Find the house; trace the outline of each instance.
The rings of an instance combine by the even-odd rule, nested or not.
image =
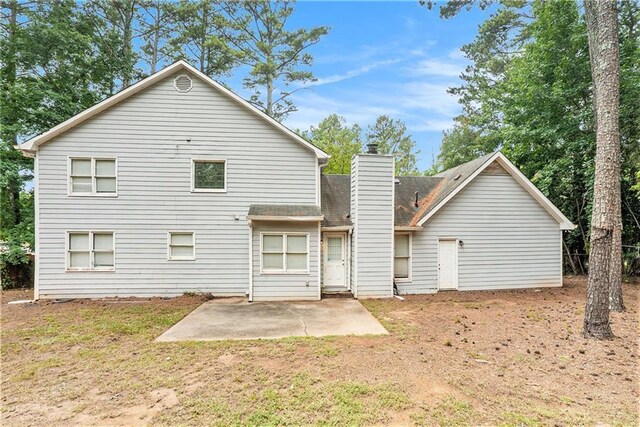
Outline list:
[[[184,62],[177,62],[21,145],[20,150],[35,158],[36,232],[35,298],[73,298],[119,296],[174,296],[189,291],[209,292],[218,296],[247,295],[250,300],[320,299],[324,291],[350,291],[358,298],[393,296],[395,283],[398,293],[428,293],[446,289],[470,290],[562,286],[562,231],[575,227],[502,153],[493,153],[432,177],[394,177],[394,158],[372,152],[354,155],[351,176],[322,176],[329,155],[248,104],[244,100]]]

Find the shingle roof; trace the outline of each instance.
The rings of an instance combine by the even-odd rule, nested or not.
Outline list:
[[[324,217],[323,226],[328,227],[353,225],[350,216],[350,175],[322,175],[322,200],[321,207]],[[409,226],[418,209],[414,206],[415,202],[415,195],[417,191],[419,200],[427,196],[438,185],[442,178],[416,176],[396,177],[395,192],[395,226]]]
[[[395,178],[394,226],[417,226],[418,221],[422,218],[464,182],[490,158],[496,153],[491,153],[433,176],[400,176]],[[322,187],[321,198],[321,209],[324,216],[323,227],[353,225],[350,216],[350,175],[323,175],[321,182]],[[417,192],[419,206],[415,206]]]
[[[443,200],[457,188],[461,185],[477,170],[496,153],[491,153],[442,172],[434,176],[434,178],[442,178],[441,184],[427,197],[421,200],[419,210],[413,219],[412,225],[417,225],[417,222],[427,214]]]
[[[283,217],[321,217],[322,214],[319,206],[311,205],[297,205],[275,204],[253,204],[249,206],[248,216]]]
[[[349,216],[350,212],[350,175],[323,175],[321,178],[321,209],[324,216],[323,226],[327,227],[344,226],[353,225]]]
[[[402,176],[396,177],[395,186],[395,226],[412,226],[414,218],[419,209],[421,201],[427,198],[440,186],[443,179],[436,177],[414,176]],[[417,192],[418,206],[416,206],[416,194]]]

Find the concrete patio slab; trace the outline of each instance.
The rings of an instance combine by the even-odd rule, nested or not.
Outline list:
[[[249,303],[243,298],[225,298],[204,303],[155,340],[161,342],[190,341],[273,339],[288,337],[387,334],[386,329],[355,299],[327,299],[311,302],[259,302]]]

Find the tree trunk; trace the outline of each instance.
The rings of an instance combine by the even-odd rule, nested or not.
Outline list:
[[[609,321],[609,292],[612,276],[611,271],[614,234],[620,220],[620,146],[619,123],[619,46],[617,24],[617,4],[613,1],[585,0],[585,10],[595,102],[596,142],[595,176],[592,214],[588,281],[584,325],[584,336],[600,339],[607,339],[613,336]]]
[[[265,112],[268,116],[273,117],[273,90],[274,92],[273,84],[270,78],[267,79],[266,88],[266,99]]]
[[[622,240],[621,236],[622,232],[622,227],[619,225],[614,228],[612,239],[612,245],[611,258],[609,292],[610,301],[609,306],[611,311],[617,312],[621,312],[625,311],[622,292]]]

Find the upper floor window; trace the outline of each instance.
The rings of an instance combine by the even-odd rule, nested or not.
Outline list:
[[[69,163],[69,195],[106,195],[113,196],[117,194],[117,184],[116,159],[110,158],[70,158]]]
[[[67,236],[67,270],[72,271],[114,270],[114,233],[110,231],[86,231],[82,232],[69,232]]]
[[[400,234],[396,232],[394,242],[394,279],[401,279],[410,280],[411,274],[411,234],[407,233]]]
[[[226,160],[193,160],[192,171],[192,191],[215,192],[222,192],[226,191]]]

